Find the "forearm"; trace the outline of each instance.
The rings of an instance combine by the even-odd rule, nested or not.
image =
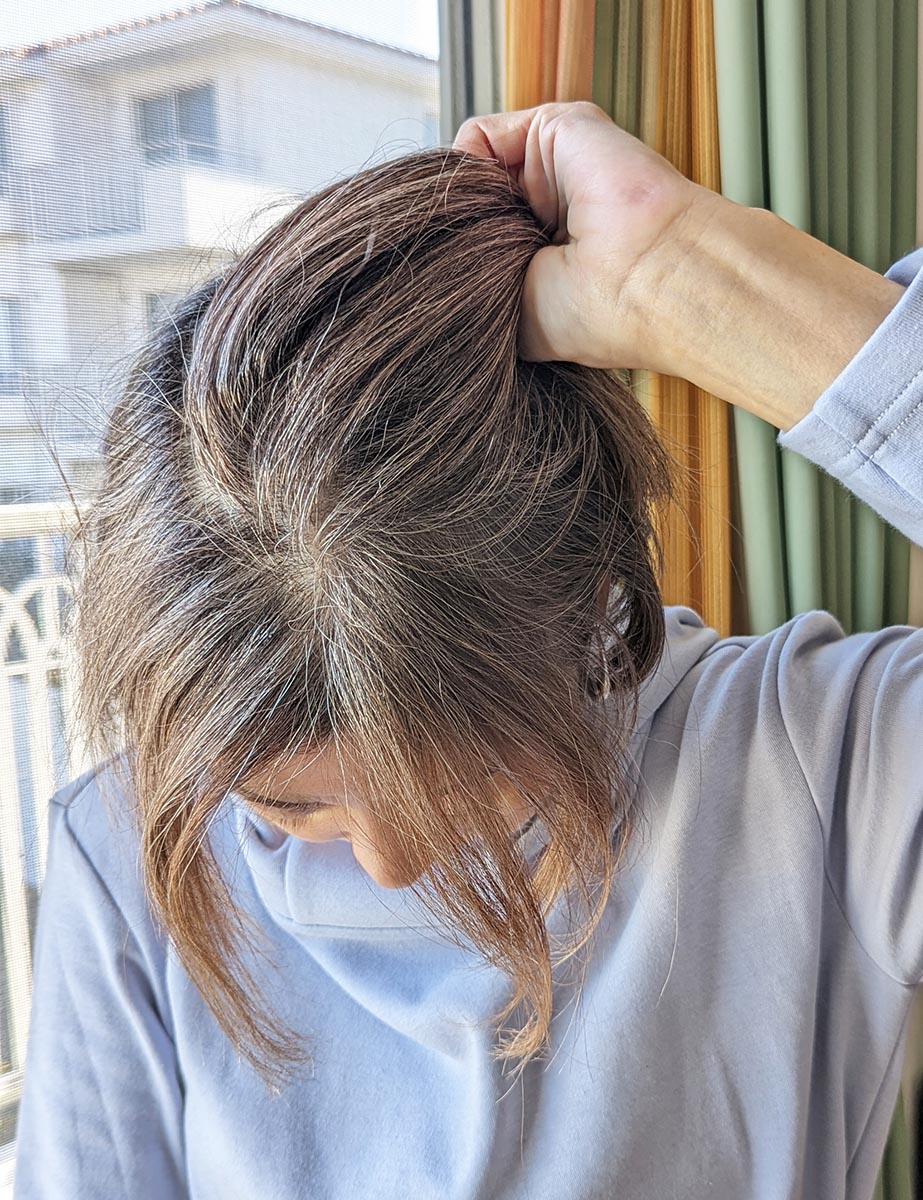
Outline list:
[[[709,192],[691,206],[688,216],[674,228],[658,259],[655,253],[646,283],[649,328],[657,340],[653,356],[662,371],[685,378],[708,391],[767,420],[779,429],[788,429],[802,418],[878,327],[903,294],[904,287],[836,251],[768,211],[739,205]]]

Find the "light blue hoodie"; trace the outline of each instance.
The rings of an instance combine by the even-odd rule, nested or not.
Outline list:
[[[634,746],[642,821],[627,864],[616,879],[579,1001],[566,978],[558,984],[551,1050],[512,1086],[489,1057],[490,1031],[477,1025],[503,1006],[506,977],[437,935],[403,892],[379,889],[358,867],[346,842],[311,844],[286,837],[229,796],[212,836],[235,898],[267,932],[281,971],[269,977],[279,1018],[314,1037],[315,1062],[275,1099],[240,1062],[149,919],[130,828],[111,828],[99,799],[98,770],[73,781],[52,798],[49,864],[38,924],[34,998],[19,1133],[16,1200],[379,1200],[659,1200],[705,1196],[731,1200],[869,1200],[897,1093],[908,1010],[923,975],[923,631],[903,626],[847,638],[830,615],[808,612],[766,636],[721,638],[686,607],[667,610],[668,642],[661,664],[645,685]],[[824,467],[918,543],[923,541],[923,279],[923,247],[888,272],[908,287],[897,306],[805,418],[778,441]],[[523,839],[527,857],[541,846],[540,822]],[[551,930],[564,930],[560,904],[547,919]]]

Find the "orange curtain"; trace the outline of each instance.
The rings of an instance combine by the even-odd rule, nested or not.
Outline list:
[[[649,410],[677,463],[678,508],[668,515],[664,536],[666,559],[663,587],[665,603],[688,603],[725,636],[731,632],[730,474],[728,405],[684,380],[658,374],[647,374]],[[653,0],[659,8],[660,41],[654,148],[689,178],[715,190],[720,190],[714,45],[711,0]]]
[[[607,56],[609,88],[604,107],[631,132],[643,137],[690,178],[715,189],[720,187],[714,54],[711,0],[533,0],[531,0],[506,0],[504,108],[511,111],[545,102],[594,99],[594,56]],[[727,405],[683,380],[646,372],[633,373],[634,391],[651,415],[676,462],[677,504],[662,516],[665,568],[661,582],[665,604],[689,604],[724,636],[732,632],[731,501]]]
[[[595,0],[505,0],[505,74],[503,84],[503,111],[512,111],[548,102],[589,99],[592,90]]]

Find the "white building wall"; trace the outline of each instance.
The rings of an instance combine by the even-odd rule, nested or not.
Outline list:
[[[311,191],[382,158],[392,158],[435,142],[437,134],[432,128],[434,92],[414,81],[389,78],[367,71],[356,70],[349,62],[319,56],[306,72],[304,63],[293,57],[264,57],[254,60],[252,71],[241,73],[241,96],[245,125],[246,148],[259,157],[264,175],[284,186]]]
[[[45,428],[53,430],[56,450],[76,475],[94,431],[101,425],[102,404],[144,335],[144,294],[185,292],[282,215],[292,193],[307,193],[375,162],[438,142],[438,63],[294,22],[291,36],[269,17],[250,16],[244,34],[218,30],[211,37],[203,20],[178,45],[166,45],[163,31],[141,32],[123,56],[71,55],[56,65],[54,52],[18,76],[0,64],[0,101],[9,107],[17,167],[26,183],[26,229],[0,228],[0,296],[14,294],[21,298],[34,374],[29,394],[50,406],[44,429],[28,420],[29,405],[0,394],[0,484],[33,483],[39,500],[58,494],[56,467],[40,468]],[[188,163],[144,164],[136,143],[134,108],[137,98],[205,83],[215,86],[220,164],[216,166]],[[89,391],[95,378],[107,392],[94,407]],[[127,224],[116,231],[103,227],[110,212],[114,223],[128,212]],[[132,225],[134,208],[143,215]]]

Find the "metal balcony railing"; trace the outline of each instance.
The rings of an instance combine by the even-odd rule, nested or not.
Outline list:
[[[148,223],[146,195],[154,176],[165,171],[180,172],[194,168],[254,176],[258,165],[256,157],[224,145],[183,141],[141,148],[129,154],[114,155],[103,150],[98,156],[62,160],[31,168],[25,173],[22,190],[32,236],[38,240],[89,238],[145,231]]]
[[[51,503],[0,506],[0,789],[0,1177],[11,1152],[29,1023],[32,951],[37,901],[44,875],[48,801],[55,790],[89,765],[79,737],[72,727],[74,675],[68,640],[61,635],[71,589],[62,570],[64,548],[73,524],[73,514]]]
[[[144,227],[142,169],[135,160],[118,163],[89,159],[42,164],[29,170],[26,181],[26,197],[31,233],[36,239],[83,238],[139,231]]]

